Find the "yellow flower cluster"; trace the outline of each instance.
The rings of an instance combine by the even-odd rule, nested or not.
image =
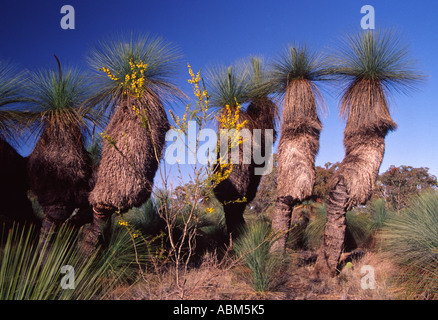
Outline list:
[[[226,201],[225,200],[224,205],[226,204],[239,203],[245,203],[247,202],[247,198],[245,197],[241,197],[243,198],[239,198],[235,200],[230,201]]]
[[[130,69],[130,73],[125,75],[122,85],[125,89],[124,93],[126,94],[130,93],[136,97],[137,99],[141,98],[144,90],[143,88],[145,80],[144,74],[148,64],[141,61],[137,62],[130,59],[129,61]],[[115,81],[119,81],[119,76],[114,75],[107,67],[102,67],[100,70],[104,72],[111,80]]]
[[[107,143],[111,143],[109,144],[115,146],[117,142],[116,140],[112,139],[109,135],[104,132],[103,132],[99,134],[101,135],[101,137],[106,140],[109,142]]]
[[[127,228],[128,224],[127,221],[121,220],[117,223],[122,226],[126,226]]]
[[[236,107],[232,108],[227,104],[217,119],[219,123],[219,129],[226,129],[230,130],[232,129],[236,130],[232,132],[233,136],[231,136],[231,142],[228,147],[229,147],[230,151],[234,146],[238,146],[243,143],[243,139],[239,133],[242,128],[247,124],[247,120],[238,123],[241,106],[236,100]],[[227,179],[231,173],[233,169],[233,164],[230,159],[229,161],[222,161],[225,159],[218,159],[218,165],[217,169],[212,178],[213,185],[216,185],[223,181]],[[218,139],[218,148],[220,148],[219,144],[221,139]]]
[[[219,183],[227,179],[230,175],[233,169],[233,163],[231,162],[227,163],[219,163],[219,170],[218,170],[213,174],[211,179],[213,188],[214,187],[217,186]]]
[[[211,214],[214,210],[213,206],[212,208],[206,208],[206,212],[209,214]]]
[[[208,103],[209,97],[207,92],[208,91],[204,89],[201,93],[201,91],[199,87],[199,83],[201,79],[200,76],[200,72],[199,70],[195,78],[195,76],[191,67],[189,63],[187,64],[189,71],[189,75],[190,73],[191,79],[186,80],[189,81],[187,82],[193,85],[193,90],[196,97],[200,100],[202,100],[205,96],[207,105],[206,107],[208,110]]]
[[[109,78],[114,81],[117,81],[118,79],[118,77],[117,77],[111,73],[112,72],[108,69],[110,68],[102,67],[100,70],[106,73]]]
[[[178,116],[173,113],[171,109],[169,112],[176,125],[171,127],[181,130],[185,134],[188,128],[188,122],[194,119],[199,123],[200,119],[203,119],[204,122],[213,117],[208,114],[209,98],[207,90],[203,87],[201,92],[199,83],[201,82],[200,70],[195,77],[190,64],[187,64],[190,76],[190,79],[187,79],[188,83],[192,84],[194,94],[197,98],[196,109],[190,109],[191,104],[187,105],[182,119]]]
[[[126,227],[127,230],[134,239],[140,236],[139,235],[139,234],[135,232],[133,232],[134,230],[128,223],[126,220],[120,219],[118,222],[119,225],[122,226]]]
[[[137,116],[140,116],[140,112],[139,108],[137,108],[133,103],[132,108],[135,113],[136,111]]]
[[[190,109],[190,105],[189,103],[186,107],[186,109],[182,119],[178,116],[173,114],[172,110],[169,110],[169,112],[171,116],[176,123],[176,127],[184,131],[186,131],[188,128],[187,116],[189,115]]]
[[[236,100],[236,107],[232,108],[228,105],[226,105],[224,109],[221,113],[219,117],[217,117],[217,119],[219,123],[220,129],[235,129],[236,131],[240,131],[247,123],[247,119],[240,123],[237,123],[238,120],[240,116],[239,114],[240,112],[241,106]]]
[[[145,81],[144,73],[148,65],[141,61],[139,62],[135,62],[130,58],[129,62],[131,73],[125,75],[124,83],[121,84],[126,88],[125,93],[128,91],[138,99],[142,97],[144,90],[143,86]]]

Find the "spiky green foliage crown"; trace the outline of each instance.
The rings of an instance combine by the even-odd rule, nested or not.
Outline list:
[[[129,37],[121,36],[116,36],[105,41],[99,42],[90,52],[88,56],[89,65],[96,71],[95,78],[95,91],[94,102],[102,105],[105,109],[115,107],[132,84],[131,77],[134,72],[143,78],[142,82],[136,84],[141,90],[160,97],[161,100],[184,96],[172,82],[172,77],[175,73],[180,55],[176,47],[170,43],[157,36],[136,34]]]
[[[89,105],[85,104],[91,94],[89,90],[89,83],[84,75],[75,69],[71,69],[61,70],[61,68],[57,71],[48,69],[31,72],[28,81],[26,88],[26,101],[28,109],[30,112],[28,119],[32,131],[37,136],[45,129],[49,127],[56,128],[61,130],[69,128],[73,126],[77,126],[81,129],[84,136],[88,136],[90,132],[89,128],[95,125],[102,127],[103,120],[102,115]]]
[[[266,63],[262,57],[250,56],[248,60],[246,68],[248,69],[248,73],[247,88],[249,99],[254,99],[258,98],[267,97],[271,93],[268,89],[267,85],[268,75],[268,71],[266,67]]]
[[[376,30],[361,31],[347,35],[341,39],[339,47],[332,55],[333,75],[343,86],[343,93],[341,105],[341,116],[352,121],[352,125],[359,125],[359,119],[366,123],[368,118],[382,117],[390,120],[388,108],[388,96],[394,92],[406,93],[415,87],[425,78],[417,69],[417,64],[415,60],[409,57],[408,47],[402,43],[401,36],[393,31],[389,30],[382,31]]]
[[[289,45],[279,56],[273,63],[269,81],[269,87],[271,92],[275,92],[279,94],[284,94],[288,88],[289,84],[295,80],[307,80],[313,82],[325,80],[329,72],[327,65],[327,60],[325,56],[318,54],[311,50],[305,45]]]
[[[23,85],[24,77],[22,72],[18,71],[17,67],[12,64],[5,61],[0,61],[0,138],[12,142],[16,142],[17,135],[20,131],[19,124],[23,119],[24,114],[15,104],[23,101],[22,89]]]
[[[207,86],[210,97],[210,102],[212,107],[221,108],[225,107],[227,105],[232,108],[237,106],[237,104],[243,104],[248,98],[248,88],[247,86],[248,70],[240,65],[232,66],[234,65],[226,66],[222,65],[220,66],[216,66],[208,70],[208,79]]]

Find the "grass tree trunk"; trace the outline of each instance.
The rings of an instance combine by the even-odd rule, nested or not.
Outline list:
[[[255,98],[238,121],[241,122],[247,120],[248,122],[245,129],[249,130],[250,136],[244,138],[244,143],[251,144],[251,150],[249,155],[245,154],[246,150],[241,144],[239,147],[239,163],[233,163],[233,169],[228,178],[220,183],[214,190],[215,194],[219,201],[223,204],[225,215],[227,230],[235,239],[238,235],[245,222],[243,215],[247,205],[255,198],[261,178],[261,174],[255,169],[267,167],[267,163],[255,163],[254,154],[257,154],[265,158],[267,162],[269,159],[267,152],[270,152],[269,145],[275,138],[275,115],[276,106],[269,98]],[[260,136],[254,136],[254,129],[260,129]],[[267,142],[269,133],[272,135],[272,141]],[[270,133],[266,130],[273,130]]]
[[[0,205],[0,219],[5,219],[9,226],[12,221],[16,221],[20,223],[31,222],[29,223],[39,224],[38,218],[34,215],[31,203],[27,196],[27,192],[29,188],[26,167],[26,159],[16,152],[12,146],[2,139],[0,137],[0,198],[1,207]]]
[[[347,134],[344,140],[346,148],[346,154],[344,159],[330,181],[330,190],[329,199],[327,203],[327,218],[324,236],[322,242],[314,271],[314,275],[318,277],[325,275],[336,276],[338,264],[343,248],[345,239],[346,219],[346,212],[356,205],[365,203],[370,197],[377,178],[380,166],[383,159],[385,147],[385,136],[389,128],[394,128],[396,124],[390,124],[388,128],[382,129],[376,128],[367,132]]]
[[[40,241],[46,242],[51,230],[69,219],[75,209],[79,209],[75,220],[79,224],[91,221],[91,210],[88,203],[88,193],[91,188],[91,178],[92,174],[91,159],[83,144],[79,126],[72,125],[68,128],[63,128],[58,125],[47,124],[45,129],[28,159],[28,169],[31,189],[36,195],[44,213],[40,237]]]
[[[330,197],[327,208],[327,220],[325,232],[317,261],[314,270],[314,276],[326,275],[335,276],[345,236],[345,217],[346,211],[357,205],[363,204],[369,199],[376,181],[385,150],[385,138],[388,132],[396,128],[396,124],[391,117],[388,107],[388,95],[394,92],[406,92],[414,87],[424,79],[423,75],[416,70],[416,62],[409,57],[407,47],[401,44],[401,37],[391,31],[380,32],[373,29],[346,36],[340,43],[340,49],[335,52],[332,58],[334,68],[332,74],[337,77],[343,90],[340,108],[340,115],[347,120],[344,135],[345,157],[330,181]]]
[[[83,237],[82,242],[85,251],[94,251],[99,244],[105,241],[105,235],[109,227],[112,215],[117,212],[123,213],[134,207],[138,207],[145,203],[151,196],[153,186],[153,182],[165,144],[165,135],[170,127],[165,111],[159,99],[151,95],[142,105],[135,99],[123,98],[116,110],[106,130],[101,159],[97,172],[96,184],[89,197],[90,202],[93,207],[93,222]],[[133,109],[134,104],[137,109]]]
[[[243,145],[238,145],[234,143],[231,145],[227,144],[232,147],[228,151],[228,159],[224,158],[225,154],[223,154],[225,145],[222,145],[218,153],[218,160],[227,161],[228,165],[232,163],[232,170],[226,179],[222,181],[215,187],[213,191],[216,197],[222,204],[224,208],[227,232],[234,237],[238,236],[240,230],[245,223],[243,216],[244,211],[247,204],[249,194],[248,193],[249,189],[254,187],[251,183],[254,170],[252,163],[244,162],[244,152]],[[236,124],[242,124],[243,120],[252,121],[245,112],[241,112]],[[233,149],[238,148],[238,160],[232,159]],[[252,140],[251,125],[246,125],[244,129],[250,129],[250,137],[243,138]],[[218,164],[214,171],[221,170]],[[219,134],[219,140],[226,141]],[[226,171],[231,167],[227,166]],[[252,160],[252,150],[250,156]],[[234,137],[229,138],[233,141]]]
[[[322,126],[317,114],[314,94],[312,86],[309,82],[305,81],[297,81],[289,87],[286,92],[280,141],[278,149],[277,168],[278,172],[277,185],[277,195],[272,223],[273,230],[278,234],[279,238],[272,246],[272,250],[284,250],[287,240],[290,227],[291,216],[294,206],[298,203],[304,200],[312,194],[315,177],[315,158],[319,148],[319,137]]]

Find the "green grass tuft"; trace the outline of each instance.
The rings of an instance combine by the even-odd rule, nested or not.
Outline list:
[[[435,192],[425,192],[413,199],[412,204],[398,215],[392,215],[385,224],[382,234],[382,247],[385,253],[395,262],[403,268],[401,279],[412,291],[412,294],[422,294],[423,297],[432,297],[437,295],[438,291],[438,194]]]
[[[243,274],[248,282],[256,292],[265,292],[273,290],[279,284],[281,268],[283,261],[281,255],[270,252],[270,248],[275,240],[275,236],[272,232],[270,225],[262,221],[258,221],[246,226],[241,235],[235,243],[233,247],[239,258],[242,259],[246,267],[250,269],[250,273]]]

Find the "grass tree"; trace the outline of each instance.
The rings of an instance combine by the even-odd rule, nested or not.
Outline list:
[[[230,154],[222,154],[219,148],[217,155],[218,163],[215,164],[215,171],[221,174],[224,169],[228,171],[223,175],[224,179],[215,185],[213,191],[216,197],[223,206],[225,214],[225,219],[227,232],[235,235],[239,228],[245,223],[243,217],[243,212],[246,206],[246,202],[245,197],[250,184],[251,168],[251,164],[243,164],[241,147],[233,143],[234,148],[239,147],[239,161],[233,164]],[[241,109],[241,105],[247,98],[247,91],[245,80],[245,70],[239,70],[232,66],[227,67],[223,66],[219,66],[211,69],[208,82],[210,98],[210,106],[218,109],[218,114],[220,114],[218,125],[218,140],[220,141],[221,129],[226,129],[227,124],[221,122],[221,119],[231,118],[236,122],[235,126],[243,127],[247,128],[250,124],[249,116]],[[225,143],[228,149],[230,145],[227,138]],[[220,165],[221,159],[226,165]],[[222,153],[225,151],[222,147]]]
[[[346,36],[343,40],[339,48],[333,55],[334,72],[341,85],[342,95],[340,107],[340,114],[346,121],[344,136],[345,156],[339,167],[330,180],[330,192],[327,204],[327,221],[324,236],[314,271],[315,275],[335,275],[345,236],[345,215],[346,211],[357,205],[365,203],[369,198],[376,181],[385,150],[385,136],[397,127],[390,114],[388,97],[393,93],[404,92],[416,85],[424,77],[415,70],[415,62],[409,58],[407,47],[402,44],[402,39],[393,32],[387,31],[363,31]]]
[[[276,125],[278,118],[278,109],[276,103],[269,97],[270,93],[269,89],[266,85],[268,78],[268,72],[265,66],[263,59],[258,57],[250,57],[250,62],[248,67],[249,71],[249,78],[247,82],[249,104],[245,111],[253,121],[253,130],[260,130],[260,136],[253,137],[252,152],[252,164],[254,167],[254,171],[251,177],[251,186],[247,198],[250,203],[255,197],[262,176],[265,172],[256,173],[255,168],[269,168],[267,161],[273,161],[268,153],[273,151],[270,148],[277,138]],[[264,158],[264,162],[257,163],[255,153]]]
[[[248,203],[254,199],[260,181],[261,173],[257,174],[255,169],[266,164],[255,164],[254,159],[256,148],[264,150],[264,146],[266,138],[266,129],[275,130],[276,105],[268,98],[266,93],[262,90],[265,79],[265,72],[262,60],[252,57],[250,64],[237,67],[218,67],[210,70],[210,82],[211,106],[219,109],[220,116],[218,125],[219,133],[219,139],[232,149],[227,155],[223,154],[223,148],[218,151],[218,162],[223,161],[229,165],[225,167],[230,170],[218,184],[214,186],[214,193],[216,197],[223,205],[225,214],[227,231],[236,237],[240,228],[245,222],[243,216],[244,211]],[[229,142],[220,136],[226,133],[220,129],[235,129],[241,134],[243,139],[242,144]],[[235,122],[233,128],[227,128],[221,119],[230,118]],[[254,129],[262,129],[258,139],[253,139]],[[234,148],[238,148],[238,161],[232,158]],[[241,109],[244,102],[250,102],[245,111]],[[243,143],[251,145],[251,150],[244,148]],[[221,170],[221,166],[217,164],[217,170]],[[243,128],[247,134],[243,135]],[[229,137],[233,142],[233,137]]]
[[[273,250],[284,249],[287,239],[293,208],[302,201],[311,196],[315,180],[315,158],[319,148],[319,138],[322,125],[318,115],[318,105],[323,107],[323,99],[316,83],[324,80],[327,72],[324,57],[313,52],[305,46],[296,46],[290,45],[273,64],[269,83],[270,91],[274,92],[283,97],[283,104],[281,132],[278,150],[277,168],[278,172],[277,185],[277,195],[274,214],[272,221],[274,232],[279,233],[279,239],[273,246]]]
[[[26,160],[10,145],[18,145],[18,138],[21,134],[22,123],[25,118],[24,113],[16,104],[23,101],[23,97],[22,93],[24,76],[22,72],[18,71],[16,67],[5,61],[0,61],[0,183],[0,216],[6,217],[6,220],[16,220],[20,222],[28,221],[37,222],[33,213],[31,203],[27,197],[28,185],[28,181],[26,171]]]
[[[99,43],[89,54],[89,63],[96,72],[96,82],[95,95],[92,101],[110,113],[111,119],[103,135],[103,144],[101,158],[96,178],[96,184],[89,197],[94,212],[93,221],[84,238],[85,250],[92,250],[102,239],[102,231],[107,230],[111,215],[117,212],[123,213],[133,207],[139,207],[148,200],[152,192],[153,182],[165,144],[165,135],[170,127],[163,104],[169,98],[184,95],[172,84],[171,77],[174,73],[179,55],[175,47],[158,37],[134,35],[129,38],[111,39]]]
[[[95,124],[99,124],[100,115],[84,103],[89,96],[87,78],[77,70],[71,69],[62,70],[58,60],[58,71],[50,70],[42,70],[30,73],[26,90],[26,98],[29,110],[31,114],[28,118],[32,135],[39,138],[32,152],[29,156],[27,166],[31,188],[43,210],[44,214],[40,238],[41,241],[45,241],[51,228],[58,226],[71,217],[70,221],[79,225],[91,220],[91,210],[88,200],[88,194],[91,190],[92,184],[92,164],[90,156],[84,145],[84,141],[90,133],[90,128]],[[74,217],[72,215],[75,209],[80,209]]]

